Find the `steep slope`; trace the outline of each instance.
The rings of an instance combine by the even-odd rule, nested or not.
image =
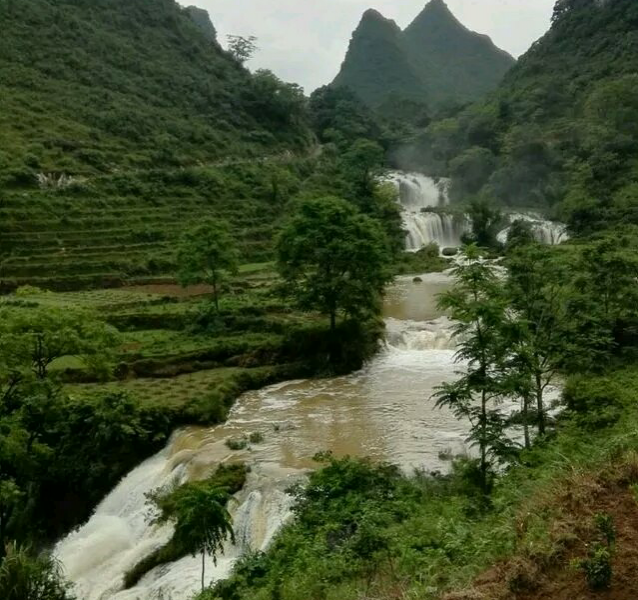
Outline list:
[[[487,101],[472,106],[454,118],[432,124],[419,141],[418,163],[428,170],[452,175],[455,180],[455,193],[458,199],[477,193],[489,195],[506,204],[526,206],[560,206],[562,216],[568,220],[576,232],[601,229],[605,222],[637,222],[638,97],[638,5],[634,0],[562,0],[557,4],[551,30],[539,40],[508,74],[499,88]]]
[[[405,39],[410,58],[416,71],[420,73],[429,92],[430,102],[441,103],[451,99],[461,102],[477,99],[496,88],[505,74],[515,63],[514,59],[506,52],[496,47],[488,36],[475,33],[469,30],[457,20],[443,0],[432,0],[404,32]]]
[[[215,43],[213,25],[201,12],[182,8],[173,0],[0,0],[1,39],[0,53],[0,180],[21,182],[31,180],[34,171],[76,173],[109,172],[115,168],[164,164],[176,165],[231,155],[302,143],[305,133],[292,118],[265,104],[261,84]]]
[[[414,69],[407,54],[402,32],[395,22],[387,19],[375,10],[367,10],[352,37],[347,55],[340,72],[332,85],[339,87],[350,87],[366,104],[374,106],[380,104],[391,95],[393,91],[400,91],[403,96],[413,99],[419,99],[425,97],[427,93],[418,74]]]
[[[205,11],[181,8],[172,0],[0,0],[0,289],[7,290],[27,283],[60,289],[120,284],[133,278],[154,278],[175,273],[175,242],[188,227],[206,217],[222,217],[230,222],[246,263],[272,259],[273,238],[287,198],[299,180],[294,155],[304,154],[312,138],[305,116],[305,99],[299,87],[282,83],[268,71],[252,75],[216,43],[214,27]]]
[[[190,6],[185,9],[187,13],[205,36],[211,41],[216,41],[217,35],[215,28],[211,21],[208,12],[195,6]]]
[[[389,100],[405,99],[426,102],[432,107],[453,103],[462,103],[476,99],[495,88],[505,73],[515,62],[513,58],[495,46],[488,37],[470,31],[455,18],[443,0],[432,0],[405,31],[373,10],[367,11],[353,35],[346,58],[333,85],[349,87],[371,106],[378,107]]]

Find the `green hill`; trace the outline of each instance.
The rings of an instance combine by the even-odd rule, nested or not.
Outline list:
[[[214,42],[212,23],[204,21],[202,13],[180,8],[174,0],[0,0],[0,16],[3,32],[0,49],[0,176],[8,185],[30,182],[35,172],[85,174],[134,167],[178,166],[237,154],[248,155],[307,142],[306,133],[295,121],[295,111],[281,106],[264,78],[254,77]]]
[[[443,0],[432,0],[404,32],[394,23],[373,10],[367,11],[353,35],[345,60],[333,85],[349,87],[371,106],[379,107],[390,100],[394,101],[398,98],[424,102],[433,107],[476,100],[496,87],[506,72],[515,62],[511,56],[496,47],[488,37],[470,31],[457,20]]]
[[[237,233],[245,262],[271,259],[275,225],[291,190],[299,179],[294,156],[306,155],[313,140],[305,117],[305,99],[299,87],[283,83],[267,71],[252,75],[216,42],[214,27],[204,10],[181,7],[171,0],[0,0],[0,172],[0,277],[3,290],[27,283],[63,289],[116,284],[135,278],[155,278],[173,273],[175,241],[186,227],[208,215],[228,219]]]
[[[614,222],[637,222],[638,195],[636,191],[638,148],[638,5],[632,0],[563,0],[557,4],[551,30],[527,52],[507,75],[498,90],[485,101],[471,106],[454,117],[431,124],[414,147],[398,152],[397,161],[434,172],[450,174],[455,180],[454,193],[458,199],[481,193],[508,205],[554,207],[562,218],[567,219],[575,232],[594,231]]]

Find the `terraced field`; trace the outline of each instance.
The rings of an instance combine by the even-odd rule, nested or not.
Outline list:
[[[54,292],[27,288],[0,298],[0,307],[29,311],[36,306],[91,310],[119,329],[120,337],[110,376],[105,380],[98,379],[75,357],[65,356],[51,364],[50,375],[66,388],[71,398],[88,400],[97,394],[123,392],[143,404],[162,405],[177,422],[215,421],[230,401],[243,391],[285,378],[308,374],[293,346],[296,333],[308,328],[321,330],[326,324],[316,316],[296,313],[274,293],[272,263],[246,265],[222,298],[222,316],[210,318],[207,311],[210,306],[209,290],[204,285],[185,289],[170,284],[72,292]]]
[[[174,280],[176,245],[185,230],[207,218],[227,220],[233,229],[244,263],[266,262],[273,257],[274,241],[287,201],[300,187],[299,164],[272,164],[256,163],[187,169],[167,173],[141,172],[104,177],[88,182],[77,182],[63,189],[15,190],[0,192],[0,290],[6,292],[27,284],[60,291],[122,286],[128,283],[164,283]]]

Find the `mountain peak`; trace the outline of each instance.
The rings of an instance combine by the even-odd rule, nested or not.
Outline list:
[[[451,27],[455,29],[468,30],[456,17],[450,9],[444,0],[430,0],[423,9],[406,30],[406,32],[423,29],[429,30],[442,28],[443,27],[447,28]]]
[[[503,75],[515,62],[513,58],[495,46],[487,36],[476,34],[465,27],[452,13],[444,0],[430,0],[406,30],[402,31],[396,23],[372,8],[366,11],[353,35],[346,58],[334,84],[349,87],[371,106],[380,106],[390,97],[397,97],[429,103],[432,107],[450,102],[460,103],[474,100],[496,88]]]
[[[395,21],[387,18],[377,10],[370,8],[363,15],[356,32],[366,31],[364,32],[384,32],[393,35],[401,35],[401,30]]]

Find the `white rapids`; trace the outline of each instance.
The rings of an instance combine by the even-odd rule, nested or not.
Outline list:
[[[222,463],[245,462],[250,468],[246,488],[236,495],[231,506],[237,545],[228,544],[214,567],[212,559],[207,560],[207,581],[212,582],[228,577],[237,559],[248,550],[265,550],[291,515],[292,499],[287,492],[292,484],[302,481],[317,464],[311,459],[316,453],[330,450],[337,456],[363,456],[400,465],[407,473],[416,468],[430,471],[450,468],[444,457],[471,452],[466,446],[468,424],[458,421],[449,410],[436,408],[433,393],[438,385],[456,379],[458,369],[449,321],[436,307],[436,295],[450,288],[451,280],[447,274],[427,274],[417,284],[410,278],[401,278],[388,290],[385,309],[388,336],[385,347],[364,369],[351,375],[332,379],[291,381],[241,395],[225,423],[211,428],[190,428],[177,432],[163,451],[139,465],[105,498],[88,522],[57,544],[55,551],[80,600],[188,600],[200,590],[201,558],[189,556],[151,570],[131,590],[123,590],[124,574],[168,541],[172,533],[171,526],[151,526],[145,494],[160,487],[205,477]],[[238,452],[228,449],[227,440],[249,436],[254,431],[263,434],[263,441]]]
[[[228,545],[214,567],[212,560],[207,561],[207,581],[227,578],[237,558],[247,550],[264,550],[290,516],[292,499],[287,493],[291,484],[302,480],[315,465],[312,458],[318,452],[332,450],[336,456],[366,456],[399,464],[407,471],[417,468],[432,470],[447,468],[439,454],[465,452],[466,424],[458,422],[449,411],[435,409],[432,394],[436,386],[455,377],[456,368],[449,321],[437,311],[435,295],[449,287],[450,281],[446,274],[422,275],[423,283],[415,284],[411,278],[401,278],[388,292],[386,303],[387,341],[385,348],[362,371],[345,377],[287,382],[245,394],[236,402],[227,422],[214,428],[191,428],[177,432],[164,450],[137,467],[105,498],[88,522],[57,544],[55,551],[80,600],[149,600],[159,598],[191,598],[200,588],[201,558],[190,556],[152,570],[131,590],[122,590],[125,573],[168,541],[173,531],[170,526],[157,527],[150,524],[146,493],[161,487],[207,476],[221,463],[244,462],[251,467],[247,485],[235,498],[231,510],[238,544]],[[263,433],[264,441],[242,451],[231,451],[226,444],[227,439],[247,436],[254,432]]]

